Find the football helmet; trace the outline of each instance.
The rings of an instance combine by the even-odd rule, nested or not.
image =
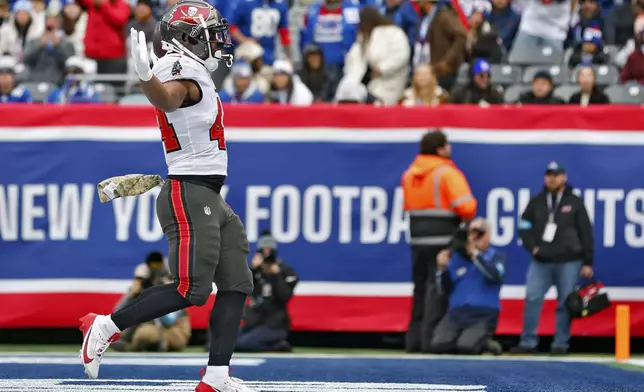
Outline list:
[[[154,53],[159,59],[169,52],[184,54],[203,64],[211,72],[216,70],[220,61],[224,61],[229,68],[233,63],[232,47],[233,48],[228,21],[224,18],[219,11],[205,2],[198,0],[183,0],[171,7],[157,24],[153,40],[153,47]]]

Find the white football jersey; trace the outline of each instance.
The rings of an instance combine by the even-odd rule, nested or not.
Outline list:
[[[227,175],[227,169],[228,159],[225,142],[222,104],[211,76],[203,65],[189,57],[171,53],[159,59],[153,68],[153,73],[162,82],[177,80],[186,80],[196,82],[202,95],[199,102],[190,106],[182,107],[169,114],[156,109],[157,120],[160,128],[169,175]]]

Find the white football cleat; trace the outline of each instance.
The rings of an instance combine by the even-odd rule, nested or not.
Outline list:
[[[120,335],[118,333],[108,336],[104,326],[106,316],[90,313],[80,319],[81,325],[79,329],[83,332],[83,341],[80,353],[80,357],[86,373],[90,379],[96,379],[98,376],[99,369],[103,354],[111,343],[119,339]]]
[[[258,391],[251,389],[244,385],[242,380],[235,378],[229,378],[213,383],[213,385],[206,383],[204,379],[200,382],[194,392],[258,392]]]

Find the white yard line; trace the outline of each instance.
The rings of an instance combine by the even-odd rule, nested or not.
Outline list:
[[[451,360],[544,362],[608,363],[616,361],[611,357],[561,356],[531,356],[527,355],[515,356],[508,355],[498,356],[472,356],[417,354],[321,354],[317,353],[305,354],[236,354],[233,358],[233,366],[257,366],[263,363],[268,359],[343,359],[408,360]],[[193,363],[201,365],[207,354],[200,355],[175,353],[171,354],[152,354],[148,355],[120,353],[108,353],[103,363],[119,365],[123,364],[160,365],[174,364],[178,366],[192,366]],[[76,354],[58,353],[23,353],[17,352],[8,354],[0,354],[0,363],[56,363],[64,364],[68,362],[76,364],[78,360]],[[628,363],[644,365],[644,360],[631,359]]]
[[[194,390],[195,381],[177,380],[99,380],[57,379],[16,379],[14,380],[0,380],[0,391],[23,391],[30,389],[53,391],[108,391],[112,392],[119,391],[185,391]],[[487,387],[481,385],[460,385],[426,384],[380,383],[311,382],[274,382],[248,381],[243,384],[259,390],[266,390],[284,392],[311,392],[315,391],[336,392],[386,391],[395,392],[485,392]]]

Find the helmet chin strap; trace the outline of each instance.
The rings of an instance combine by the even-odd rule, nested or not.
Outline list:
[[[208,50],[209,57],[203,62],[205,66],[210,72],[214,72],[219,66],[219,61],[225,60],[225,64],[229,67],[231,67],[233,63],[233,55],[228,55],[226,56],[222,55],[221,50],[216,51],[213,56],[212,47],[210,43],[210,38],[209,33],[206,22],[203,17],[200,13],[198,16],[202,25],[206,39]]]

